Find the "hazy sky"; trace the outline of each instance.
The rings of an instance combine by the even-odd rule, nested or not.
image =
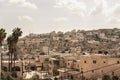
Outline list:
[[[24,33],[23,35],[25,35],[31,33],[45,33],[53,31],[53,30],[58,31],[68,31],[74,29],[83,29],[87,30],[90,29],[109,28],[120,28],[120,0],[0,0],[0,27],[2,27],[6,29],[9,34],[13,28],[16,27],[20,27]]]

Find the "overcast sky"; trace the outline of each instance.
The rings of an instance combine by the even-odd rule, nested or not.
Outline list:
[[[53,30],[58,31],[68,31],[74,29],[83,29],[87,30],[103,28],[120,28],[120,0],[0,0],[0,27],[1,27],[5,28],[8,33],[10,33],[12,29],[16,27],[20,27],[22,30],[24,34],[22,35],[25,35],[31,33],[45,33],[53,31]]]

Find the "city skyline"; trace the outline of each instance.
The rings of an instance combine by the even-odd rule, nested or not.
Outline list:
[[[16,27],[20,27],[22,30],[24,35],[31,33],[45,33],[53,31],[63,31],[63,32],[72,30],[73,29],[87,30],[105,28],[120,28],[120,5],[120,1],[118,0],[95,0],[53,0],[0,0],[0,22],[0,26],[3,28],[5,28],[8,34],[12,32],[12,29]]]

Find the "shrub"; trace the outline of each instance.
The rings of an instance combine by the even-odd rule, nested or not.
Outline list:
[[[34,75],[31,80],[39,80],[39,75]]]
[[[104,75],[102,79],[103,80],[111,80],[109,75]]]

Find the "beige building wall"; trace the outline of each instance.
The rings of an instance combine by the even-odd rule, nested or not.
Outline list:
[[[81,55],[83,56],[79,56],[75,59],[73,59],[69,60],[66,56],[65,63],[66,61],[66,69],[70,69],[67,71],[63,70],[66,72],[60,72],[60,74],[59,75],[63,77],[65,77],[65,74],[69,79],[73,78],[73,80],[77,80],[78,78],[78,80],[82,77],[80,76],[84,76],[88,79],[98,78],[102,78],[103,75],[108,75],[112,76],[113,72],[114,74],[115,75],[120,76],[120,58],[113,58],[109,56],[95,55]]]
[[[75,65],[79,64],[79,70],[82,71],[83,71],[83,75],[88,78],[95,77],[101,77],[106,74],[112,75],[112,72],[114,72],[116,76],[117,74],[119,77],[120,73],[119,70],[120,72],[120,65],[119,61],[120,63],[120,58],[112,58],[108,56],[101,56],[97,55],[93,55],[91,56],[79,56],[79,58],[80,62]]]

